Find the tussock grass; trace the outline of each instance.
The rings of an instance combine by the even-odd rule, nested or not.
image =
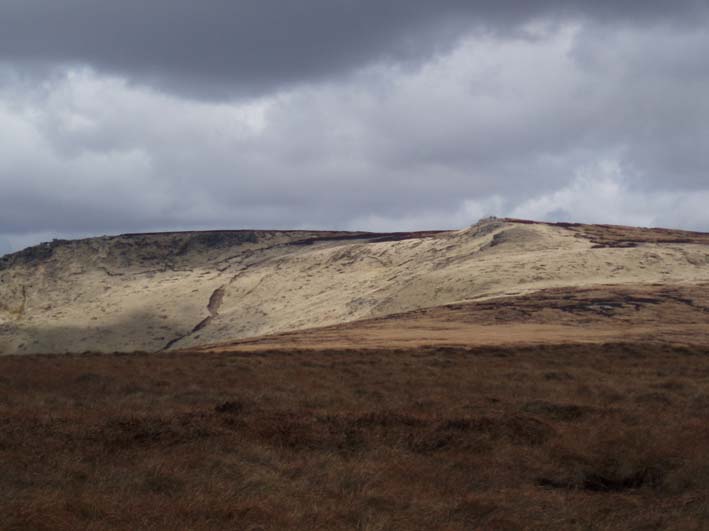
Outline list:
[[[357,529],[361,530],[442,529],[706,529],[709,522],[709,349],[611,344],[462,349],[454,348],[399,350],[193,354],[75,355],[0,358],[0,521],[2,530],[215,529]]]

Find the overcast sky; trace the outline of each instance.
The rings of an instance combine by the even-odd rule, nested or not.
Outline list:
[[[225,228],[309,228],[397,230],[465,227],[485,215],[688,228],[709,231],[709,1],[582,0],[298,0],[0,0],[0,254],[53,238],[155,230]]]

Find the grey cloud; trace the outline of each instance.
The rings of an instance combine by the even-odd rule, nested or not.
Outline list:
[[[230,97],[278,89],[289,84],[332,78],[376,61],[411,62],[415,64],[450,49],[463,34],[473,28],[500,34],[518,31],[520,25],[534,19],[558,20],[573,17],[618,22],[697,24],[706,17],[707,3],[701,0],[675,2],[632,0],[619,1],[505,0],[394,0],[386,2],[367,0],[310,0],[302,2],[285,2],[274,0],[215,0],[205,3],[192,0],[123,0],[119,2],[97,2],[93,0],[3,0],[0,4],[0,60],[39,71],[59,65],[84,65],[183,94],[202,97]]]
[[[469,3],[411,4],[411,14],[397,19],[402,4],[394,1],[366,33],[362,29],[341,35],[336,9],[351,9],[351,21],[376,13],[367,3],[323,3],[319,22],[294,19],[287,28],[293,50],[273,45],[268,34],[255,34],[286,15],[273,9],[257,16],[256,4],[214,3],[213,12],[193,8],[195,21],[177,21],[190,4],[176,0],[161,18],[172,30],[156,30],[156,1],[143,9],[146,28],[132,26],[138,3],[124,2],[127,12],[99,13],[100,2],[82,12],[96,25],[67,45],[62,38],[74,22],[55,13],[34,52],[0,30],[0,131],[0,252],[46,238],[154,230],[206,228],[304,228],[396,229],[461,227],[487,214],[675,226],[708,230],[709,166],[705,153],[709,152],[709,67],[709,36],[702,26],[704,2],[673,4],[654,2],[477,3],[472,11]],[[254,10],[242,33],[228,36],[232,52],[219,55],[214,43],[224,38],[233,5]],[[68,60],[94,66],[57,68],[39,85],[20,66],[30,60],[55,65]],[[28,11],[20,14],[17,2],[0,2],[0,13],[35,21],[43,3],[25,0]],[[103,40],[107,16],[127,37],[111,50]],[[246,61],[242,48],[251,37],[261,39],[258,54]],[[215,41],[183,38],[205,32],[211,17],[215,19]],[[223,100],[205,97],[241,91],[249,91],[249,98]],[[76,0],[62,3],[68,17],[88,5]],[[513,27],[545,14],[525,36]],[[139,31],[156,33],[156,46],[134,37]],[[467,31],[476,21],[485,20],[489,31]],[[160,75],[152,89],[138,82]],[[406,48],[410,34],[422,37]],[[324,37],[326,31],[338,34],[331,42]],[[199,58],[212,53],[214,63]]]

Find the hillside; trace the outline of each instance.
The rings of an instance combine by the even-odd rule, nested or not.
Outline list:
[[[551,290],[617,289],[652,290],[656,284],[699,296],[709,282],[709,234],[656,229],[570,224],[549,224],[507,219],[487,219],[460,231],[385,234],[313,231],[229,231],[139,234],[47,243],[0,258],[0,353],[46,353],[100,351],[154,351],[202,347],[246,338],[333,326],[447,305],[509,300]],[[706,315],[699,304],[690,318],[701,325]],[[554,326],[564,326],[563,322],[550,316]],[[484,319],[466,325],[484,325]]]
[[[231,341],[197,348],[201,352],[310,351],[333,349],[377,349],[504,347],[527,345],[600,344],[611,342],[629,342],[641,344],[666,344],[692,346],[709,346],[709,284],[682,286],[645,285],[597,286],[582,288],[558,288],[546,289],[519,296],[510,296],[427,308],[342,324]]]
[[[0,356],[0,511],[5,528],[38,530],[213,529],[549,530],[708,529],[709,481],[709,235],[670,230],[488,219],[461,231],[386,234],[304,231],[234,231],[127,235],[45,244],[0,259],[0,347],[7,356]]]

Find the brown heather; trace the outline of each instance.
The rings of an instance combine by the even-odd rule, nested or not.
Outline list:
[[[502,529],[602,530],[709,529],[709,348],[613,343],[606,344],[446,348],[234,352],[212,353],[0,357],[0,530],[14,530],[273,529],[429,530]]]

